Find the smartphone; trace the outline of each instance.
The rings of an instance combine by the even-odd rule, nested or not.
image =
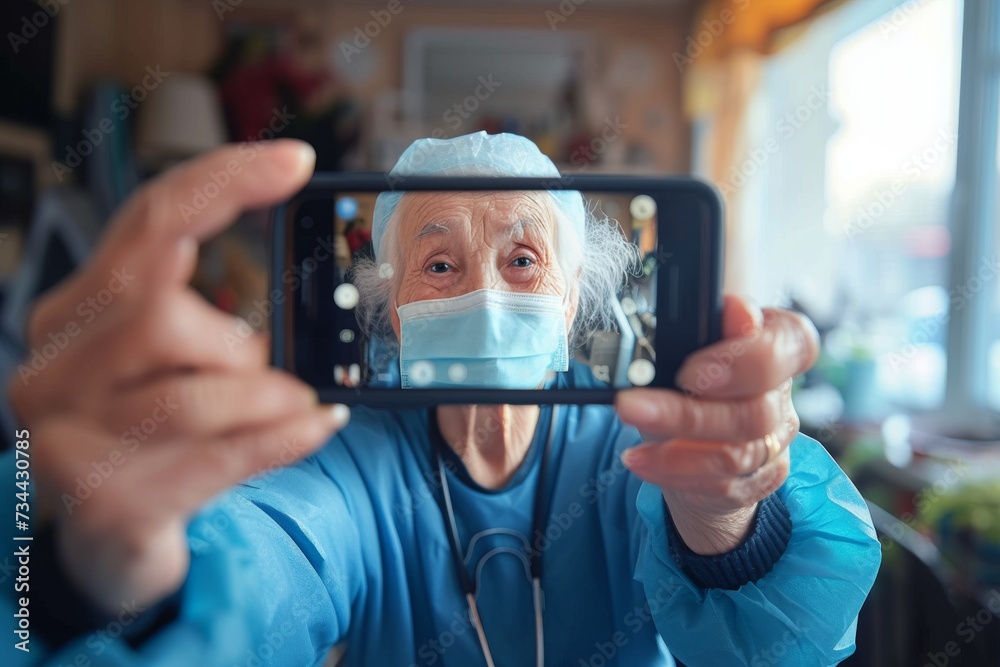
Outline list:
[[[720,339],[723,236],[722,205],[715,188],[692,178],[582,175],[547,178],[463,177],[408,177],[355,173],[316,175],[302,191],[272,211],[271,323],[272,362],[313,386],[323,402],[408,409],[443,404],[610,404],[618,390],[636,386],[675,388],[675,375],[689,353]],[[619,257],[624,248],[632,252],[628,267],[614,288],[581,301],[580,295],[591,287],[588,276],[612,261],[587,249],[584,244],[598,238]],[[555,296],[566,313],[563,321],[546,305],[539,319],[532,319],[535,292],[545,293],[539,301],[551,305]],[[573,308],[585,302],[602,310],[596,326],[578,327],[587,317]],[[588,220],[571,220],[551,202],[568,202]],[[392,216],[373,220],[387,201],[395,202]],[[552,344],[559,347],[558,362],[547,357]],[[392,250],[378,243],[392,233]],[[566,266],[561,279],[547,280],[537,277],[556,275]],[[525,358],[548,360],[543,368]],[[562,285],[562,294],[552,294],[552,284]]]

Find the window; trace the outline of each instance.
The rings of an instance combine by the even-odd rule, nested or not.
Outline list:
[[[970,109],[996,109],[995,93],[1000,83],[1000,10],[989,0],[853,1],[817,20],[794,43],[766,61],[761,84],[747,119],[748,160],[754,157],[754,147],[771,146],[741,183],[738,204],[744,257],[756,258],[744,290],[762,303],[795,304],[811,314],[825,337],[824,373],[842,393],[846,418],[875,419],[893,410],[955,410],[988,405],[1000,411],[1000,237],[995,202],[1000,166],[992,152],[997,124],[977,119]],[[963,55],[963,20],[987,25],[975,35],[980,55],[988,43],[994,49],[992,58]],[[980,160],[989,157],[989,189],[974,185],[979,172],[958,162]],[[959,84],[976,80],[977,72],[993,81],[993,86]],[[969,139],[959,140],[960,110]]]
[[[937,0],[920,5],[904,18],[883,18],[837,42],[830,54],[830,111],[840,125],[827,145],[825,186],[828,204],[822,225],[840,251],[837,283],[852,308],[849,341],[874,357],[880,398],[889,403],[931,409],[943,403],[946,380],[945,346],[947,333],[951,195],[955,181],[958,117],[960,8],[957,0]]]

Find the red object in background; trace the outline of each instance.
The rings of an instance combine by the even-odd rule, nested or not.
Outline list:
[[[234,315],[236,311],[236,293],[230,287],[220,287],[215,290],[214,297],[215,305],[221,310]]]
[[[372,237],[370,232],[361,228],[357,227],[347,232],[345,236],[350,251],[353,255],[360,248],[370,241]]]
[[[260,139],[262,130],[274,131],[274,124],[285,122],[276,115],[286,113],[285,108],[291,101],[295,103],[295,109],[289,109],[288,113],[298,113],[314,93],[331,80],[330,74],[323,72],[303,72],[286,58],[273,58],[258,63],[237,67],[220,85],[220,94],[236,141]],[[288,100],[289,94],[294,96],[295,100]]]
[[[581,132],[573,134],[567,143],[567,156],[566,161],[575,166],[579,167],[598,162],[600,158],[600,154],[596,152],[593,146],[593,138],[585,132]]]

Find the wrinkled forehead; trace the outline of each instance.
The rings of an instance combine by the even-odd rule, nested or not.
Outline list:
[[[546,192],[517,191],[513,192],[412,192],[404,194],[396,211],[401,242],[406,243],[440,232],[467,234],[488,242],[495,238],[517,237],[528,233],[551,240],[555,238],[556,212],[551,196]]]

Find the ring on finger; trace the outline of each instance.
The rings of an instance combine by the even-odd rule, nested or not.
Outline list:
[[[770,463],[776,459],[781,454],[781,441],[772,433],[768,433],[764,438],[764,442],[767,452],[767,458],[761,467]]]
[[[780,456],[782,450],[781,443],[778,437],[772,432],[764,436],[763,440],[766,450],[767,456],[765,461],[760,464],[757,468],[750,472],[744,474],[742,477],[749,478],[757,474],[760,470]]]

